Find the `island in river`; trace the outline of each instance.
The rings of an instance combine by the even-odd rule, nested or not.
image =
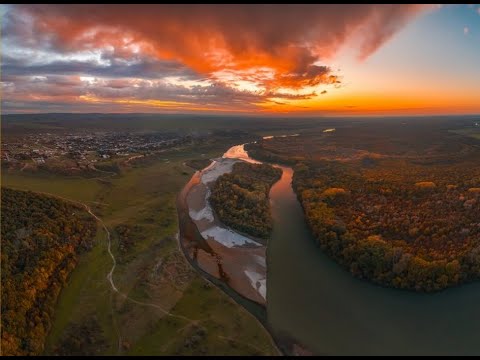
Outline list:
[[[269,193],[272,185],[280,179],[283,170],[266,164],[252,164],[242,161],[234,164],[232,172],[221,176],[215,181],[209,200],[216,214],[223,223],[236,231],[259,239],[259,242],[264,243],[270,237],[272,229],[272,221],[269,200]]]
[[[196,173],[192,179],[187,185],[188,191],[185,198],[189,211],[189,216],[200,236],[192,237],[182,237],[181,241],[184,241],[184,248],[188,257],[195,260],[204,271],[226,282],[241,295],[260,304],[266,304],[266,246],[250,237],[237,233],[220,222],[209,201],[211,190],[217,178],[232,171],[235,164],[242,160],[230,158],[224,155],[224,157],[216,159],[206,168]],[[185,239],[195,239],[189,241]]]

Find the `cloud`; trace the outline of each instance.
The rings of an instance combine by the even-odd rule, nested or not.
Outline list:
[[[203,102],[223,104],[226,99],[236,104],[249,107],[259,101],[265,101],[273,97],[286,99],[294,91],[304,91],[296,97],[311,97],[318,85],[337,86],[342,80],[328,65],[317,66],[319,60],[326,64],[347,43],[354,41],[361,60],[367,58],[419,14],[432,6],[407,4],[403,5],[15,5],[9,6],[2,22],[3,54],[2,75],[8,77],[16,76],[16,89],[29,85],[23,83],[32,75],[92,76],[101,79],[89,90],[96,96],[130,96],[134,98],[185,99],[192,103]],[[173,85],[178,85],[175,81],[204,82],[202,87],[164,88],[168,78],[175,78]],[[114,88],[107,80],[111,78],[129,79],[123,87],[121,80]],[[85,85],[79,85],[73,90],[84,93]],[[36,91],[44,91],[49,85],[37,85]],[[144,80],[154,81],[155,86],[151,87]]]
[[[177,62],[169,60],[164,61],[150,58],[139,58],[127,64],[116,58],[112,58],[108,59],[106,64],[99,64],[91,59],[83,60],[64,59],[60,60],[33,62],[28,58],[22,57],[13,57],[7,54],[2,56],[2,73],[10,75],[61,74],[87,74],[92,76],[113,77],[130,77],[147,78],[180,77],[184,79],[199,79],[204,78],[191,69]],[[105,55],[102,59],[107,59]]]
[[[195,85],[187,86],[180,84],[174,84],[164,80],[136,79],[129,78],[119,79],[114,79],[78,76],[74,75],[55,75],[39,76],[9,75],[3,78],[2,84],[4,97],[10,101],[14,100],[39,99],[52,101],[56,99],[60,102],[80,98],[103,99],[113,102],[123,99],[141,101],[153,101],[158,100],[187,103],[200,105],[234,106],[238,108],[253,108],[253,105],[263,102],[267,102],[271,99],[296,100],[309,99],[315,96],[315,92],[304,94],[292,94],[279,92],[257,93],[233,88],[220,82],[210,83],[199,83]]]
[[[324,90],[319,94],[323,95],[327,93],[327,90]]]
[[[178,61],[197,71],[209,73],[224,68],[243,69],[252,67],[267,66],[277,70],[280,78],[291,74],[306,74],[318,58],[330,58],[354,34],[360,32],[359,50],[363,59],[372,53],[425,7],[421,5],[140,5],[24,5],[15,8],[21,21],[8,22],[3,32],[31,45],[53,48],[65,52],[103,48],[111,48],[120,57],[128,58],[134,56],[136,50],[153,55],[161,59]]]

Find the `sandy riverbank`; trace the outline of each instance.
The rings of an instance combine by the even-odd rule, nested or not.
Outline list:
[[[243,148],[229,154],[225,154],[223,158],[215,159],[211,165],[197,174],[199,182],[192,186],[186,197],[190,217],[197,227],[199,232],[216,255],[216,262],[212,261],[212,255],[199,249],[196,255],[198,263],[201,268],[213,275],[220,278],[218,263],[221,263],[221,268],[227,277],[230,286],[240,294],[261,304],[266,304],[266,247],[253,239],[235,232],[223,225],[215,215],[209,203],[210,189],[219,176],[231,172],[234,164],[239,161],[236,157],[243,152]]]

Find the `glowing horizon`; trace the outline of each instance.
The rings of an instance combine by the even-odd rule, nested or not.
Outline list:
[[[186,112],[234,114],[359,116],[372,115],[431,115],[480,114],[480,5],[458,5],[440,6],[410,5],[102,5],[1,5],[2,31],[1,81],[2,87],[2,113],[83,112],[141,113]]]

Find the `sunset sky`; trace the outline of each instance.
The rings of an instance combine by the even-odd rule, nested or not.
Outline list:
[[[480,114],[480,5],[149,5],[0,5],[1,27],[1,55],[2,113],[75,112],[148,112],[317,115],[401,115],[434,114]]]

